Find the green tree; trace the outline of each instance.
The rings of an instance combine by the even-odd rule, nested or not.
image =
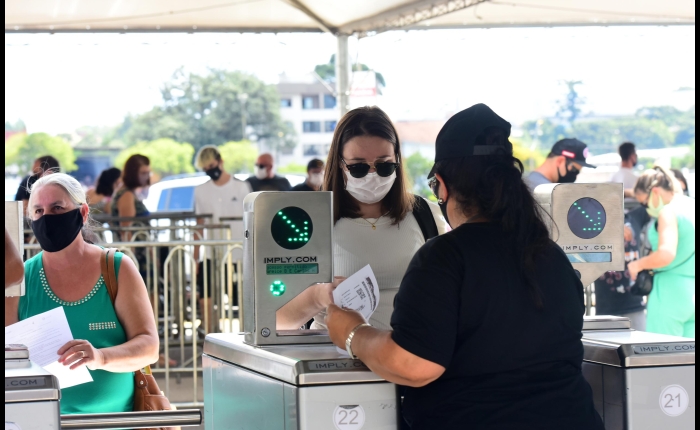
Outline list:
[[[8,132],[25,132],[26,130],[26,126],[24,122],[20,119],[13,123],[12,123],[8,121],[5,122],[5,131]]]
[[[255,136],[257,140],[274,150],[281,145],[292,145],[296,142],[284,139],[288,134],[281,119],[279,109],[280,105],[279,96],[275,86],[266,84],[254,76],[243,72],[212,69],[207,75],[187,74],[180,68],[161,90],[163,105],[154,107],[151,111],[134,117],[127,117],[114,136],[130,143],[166,138],[182,142],[190,142],[196,150],[205,145],[219,145],[231,141],[239,141],[244,137]],[[246,130],[242,129],[245,122]]]
[[[225,165],[226,170],[231,173],[250,173],[254,171],[254,164],[258,155],[257,148],[248,141],[232,141],[226,143],[218,148]]]
[[[283,174],[297,174],[306,175],[307,171],[307,165],[302,164],[293,162],[287,164],[276,169],[278,173]]]
[[[422,156],[418,151],[413,154],[403,159],[403,166],[405,166],[408,178],[415,194],[434,200],[435,199],[427,183],[427,175],[434,163],[432,160]]]
[[[185,173],[191,173],[195,171],[193,165],[194,149],[192,145],[188,143],[179,143],[171,139],[164,138],[148,142],[140,142],[120,152],[115,161],[115,165],[122,169],[126,161],[131,155],[138,154],[146,156],[150,159],[150,164],[151,170],[161,175]]]
[[[5,144],[5,166],[16,165],[20,174],[26,174],[30,173],[34,160],[39,157],[49,155],[55,157],[59,162],[62,172],[69,172],[77,169],[75,163],[76,157],[73,149],[68,142],[59,137],[49,135],[45,133],[33,133],[28,135],[24,134],[15,134],[8,139]]]

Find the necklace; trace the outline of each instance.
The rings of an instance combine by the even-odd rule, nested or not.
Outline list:
[[[376,221],[373,223],[368,220],[369,219],[361,218],[372,226],[372,230],[376,230],[376,223],[383,217],[387,215],[390,211],[389,211],[382,215],[378,218],[377,217]]]

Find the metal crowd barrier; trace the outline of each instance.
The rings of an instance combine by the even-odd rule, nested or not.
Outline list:
[[[133,260],[139,268],[139,257],[146,270],[142,272],[151,302],[161,341],[161,363],[152,364],[152,371],[158,377],[164,377],[164,382],[160,387],[176,407],[200,407],[204,399],[198,395],[198,382],[201,375],[201,344],[211,325],[215,331],[228,332],[238,332],[243,311],[234,303],[234,287],[240,300],[242,296],[242,242],[231,240],[201,240],[205,236],[231,237],[229,226],[225,224],[211,225],[199,225],[191,223],[166,226],[134,225],[127,227],[95,227],[91,230],[98,236],[98,245],[118,249]],[[195,259],[194,247],[202,247],[205,262],[209,250],[211,255],[211,271],[203,264],[203,315],[199,312],[195,273],[198,263]],[[192,377],[192,392],[189,400],[182,401],[182,390],[178,390],[180,401],[172,401],[172,378],[179,384],[186,374]],[[105,241],[105,233],[116,233],[131,232],[130,241]],[[39,252],[40,248],[33,237],[24,245],[28,258]],[[174,366],[170,366],[170,359],[174,356],[178,363]],[[212,317],[219,324],[210,324]],[[163,234],[168,234],[168,240],[163,240]],[[214,310],[215,315],[210,315],[210,307]],[[89,427],[94,428],[113,428],[109,427]]]

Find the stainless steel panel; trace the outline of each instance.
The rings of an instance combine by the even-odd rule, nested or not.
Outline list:
[[[695,365],[695,341],[692,339],[631,330],[620,330],[618,331],[590,331],[584,332],[582,340],[584,347],[584,360],[613,366],[626,367],[665,366],[674,365]]]
[[[594,316],[584,316],[583,331],[596,330],[622,330],[631,328],[630,320],[626,317],[613,316],[607,315],[598,315]]]
[[[550,225],[550,230],[553,240],[567,253],[588,252],[582,251],[581,247],[589,247],[582,250],[600,251],[596,247],[605,246],[605,252],[612,252],[612,261],[608,262],[588,263],[572,263],[574,268],[581,274],[581,280],[584,285],[589,285],[603,273],[612,270],[624,270],[624,248],[623,227],[624,223],[623,190],[622,184],[605,183],[593,184],[580,184],[548,184],[538,186],[534,192],[535,198],[545,211],[549,213],[555,225]],[[585,197],[595,198],[605,209],[607,221],[603,231],[595,238],[583,239],[575,235],[570,229],[567,222],[568,212],[574,202]]]
[[[285,423],[285,430],[299,430],[298,419],[298,394],[299,388],[289,384],[284,384],[283,393],[284,391],[284,403],[285,413],[284,417]]]
[[[206,337],[204,345],[204,353],[210,356],[294,385],[339,384],[346,384],[362,382],[381,382],[385,380],[370,371],[360,360],[352,360],[346,355],[339,353],[334,345],[287,345],[258,347],[244,343],[244,336],[229,334],[211,334]]]
[[[307,336],[295,336],[299,331],[284,332],[276,330],[276,311],[312,284],[332,281],[333,262],[332,241],[333,228],[332,205],[332,192],[297,193],[275,192],[250,193],[244,200],[244,228],[247,236],[244,242],[244,282],[243,289],[246,342],[257,345],[291,344],[298,343],[324,343],[330,341],[326,334]],[[283,248],[276,243],[272,235],[270,227],[275,216],[280,210],[291,206],[301,208],[310,216],[313,224],[313,231],[308,242],[303,247],[292,250]],[[319,267],[319,274],[269,275],[266,272],[265,258],[294,258],[312,257]],[[286,286],[286,292],[279,296],[273,296],[270,291],[271,282],[282,280]]]
[[[285,413],[284,384],[279,381],[219,360],[212,358],[212,366],[211,397],[213,404],[212,411],[213,419],[207,419],[204,424],[206,430],[216,430],[285,429]]]
[[[351,417],[346,418],[348,428],[362,428],[362,430],[397,430],[397,402],[395,385],[389,382],[370,384],[336,385],[314,387],[299,387],[299,428],[306,430],[324,430],[344,427],[334,423],[336,408],[344,406],[360,406],[364,415],[364,425],[360,425],[360,420],[357,425],[352,427],[349,423]]]
[[[627,422],[627,428],[636,430],[645,429],[663,429],[686,430],[695,429],[695,366],[674,366],[672,367],[660,367],[625,369]],[[675,416],[664,413],[664,409],[670,411],[676,404],[675,396],[663,396],[665,389],[672,385],[681,386],[687,397],[687,408],[682,414]]]
[[[603,390],[603,401],[605,413],[604,423],[607,430],[620,429],[625,428],[625,401],[627,394],[625,390],[624,371],[620,368],[608,366],[602,366]]]
[[[61,430],[59,403],[58,401],[46,401],[47,402],[11,403],[5,405],[5,416],[6,428],[12,428],[7,426],[7,423],[15,423],[17,427],[23,430]]]
[[[203,398],[204,402],[203,413],[203,419],[206,426],[206,422],[213,422],[214,418],[213,375],[215,371],[215,368],[221,366],[222,362],[215,360],[208,356],[203,354],[202,357],[202,371],[203,375],[202,379],[203,385]]]
[[[56,401],[60,400],[60,392],[57,378],[29,360],[9,360],[5,362],[5,403]]]

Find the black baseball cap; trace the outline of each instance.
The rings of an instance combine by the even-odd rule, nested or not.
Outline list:
[[[485,104],[477,104],[456,114],[447,121],[440,131],[436,139],[435,150],[435,162],[450,159],[472,156],[495,155],[512,155],[513,149],[509,141],[507,146],[477,145],[476,138],[489,128],[494,127],[502,129],[508,138],[511,131],[511,124],[499,116]],[[436,173],[434,165],[427,178],[431,178]]]
[[[549,155],[565,156],[564,157],[585,167],[595,168],[597,167],[586,162],[589,155],[589,152],[586,144],[578,139],[572,138],[565,138],[555,143]]]

